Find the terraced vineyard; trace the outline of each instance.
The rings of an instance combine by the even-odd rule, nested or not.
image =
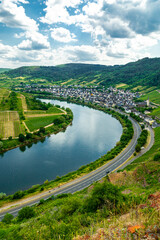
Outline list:
[[[19,115],[17,111],[1,111],[0,114],[0,132],[2,137],[5,138],[9,138],[11,135],[13,138],[18,137],[19,134],[24,132],[24,128],[22,124],[20,122]]]
[[[3,140],[14,138],[18,138],[19,134],[21,133],[25,135],[27,130],[29,132],[37,131],[42,127],[53,124],[53,121],[60,115],[66,115],[66,111],[62,109],[57,108],[56,106],[48,105],[48,106],[44,104],[30,96],[25,96],[22,94],[13,92],[6,89],[0,89],[0,138]],[[27,97],[27,102],[26,100]]]

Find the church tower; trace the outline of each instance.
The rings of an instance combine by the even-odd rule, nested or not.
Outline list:
[[[150,103],[149,98],[149,96],[146,102],[147,103],[147,107],[149,107]]]

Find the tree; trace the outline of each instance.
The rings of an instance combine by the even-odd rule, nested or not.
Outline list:
[[[6,213],[6,214],[2,220],[3,223],[10,224],[13,218],[14,218],[12,214]]]
[[[44,135],[45,131],[45,128],[44,127],[40,127],[39,132],[39,133],[43,133]]]
[[[19,140],[20,142],[24,142],[25,140],[25,136],[23,134],[19,134]]]
[[[23,208],[18,212],[18,220],[21,221],[25,219],[28,219],[33,217],[34,215],[35,217],[35,212],[33,208],[28,206]]]
[[[135,148],[136,152],[140,152],[141,150],[141,148],[139,144],[137,144]]]
[[[158,154],[155,154],[154,159],[154,161],[160,161],[160,153],[156,153]]]
[[[4,142],[0,141],[0,149],[4,148],[3,147],[3,143]]]
[[[62,116],[59,117],[53,120],[53,123],[56,125],[58,125],[64,122],[65,122],[65,118]]]
[[[6,194],[2,192],[0,194],[0,200],[6,197]]]
[[[12,199],[19,199],[23,197],[24,196],[24,192],[22,191],[17,191],[17,192],[13,194]]]

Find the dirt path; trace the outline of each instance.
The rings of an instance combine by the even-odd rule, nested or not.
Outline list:
[[[24,121],[22,122],[25,127],[29,133],[31,133],[25,122]]]
[[[21,99],[23,112],[26,111],[27,111],[28,108],[27,107],[25,96],[21,94],[20,99]]]

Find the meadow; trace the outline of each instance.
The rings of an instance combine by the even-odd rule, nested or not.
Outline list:
[[[149,96],[149,100],[154,103],[159,105],[160,103],[160,92],[157,91],[159,90],[156,90],[149,92],[143,95],[138,99],[143,101],[148,99]]]
[[[156,116],[156,117],[160,118],[160,107],[156,108],[155,108],[150,115],[152,116]]]
[[[28,120],[25,120],[25,122],[30,131],[31,132],[32,132],[39,129],[40,127],[44,127],[48,125],[53,123],[53,120],[57,118],[57,116],[55,115],[50,115],[52,116],[38,117],[31,117],[26,119]]]

